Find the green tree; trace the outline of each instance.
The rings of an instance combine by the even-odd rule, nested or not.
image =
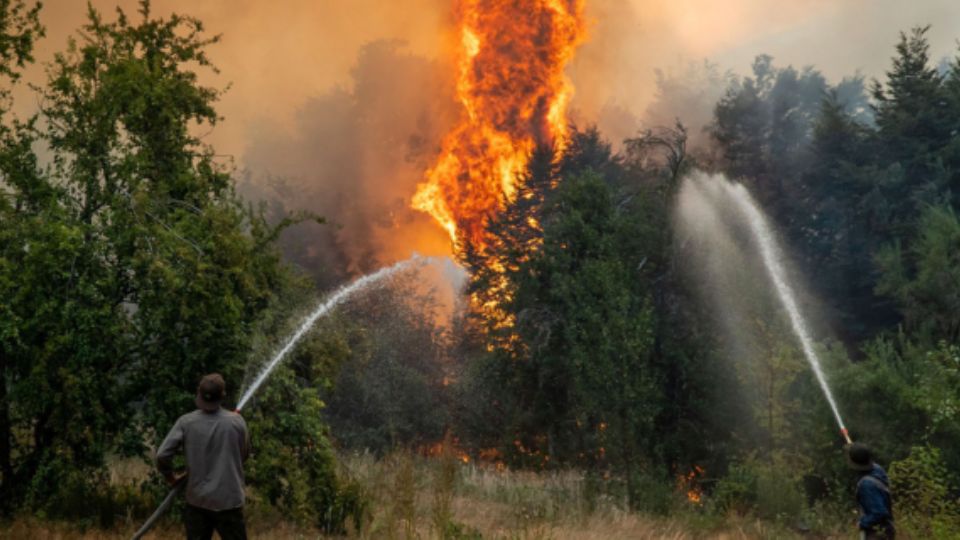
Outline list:
[[[500,383],[501,405],[509,403],[505,441],[519,461],[531,464],[572,464],[620,471],[630,483],[654,447],[653,424],[664,403],[657,383],[660,375],[652,361],[654,314],[644,260],[652,247],[646,243],[656,237],[639,215],[617,205],[611,189],[597,173],[583,172],[560,181],[557,187],[543,193],[536,230],[542,231],[535,250],[517,250],[517,244],[504,242],[509,293],[498,297],[497,307],[510,315],[508,347],[491,347],[493,358],[488,374]],[[512,215],[508,208],[504,221],[522,219]]]
[[[665,403],[658,382],[662,375],[653,364],[654,311],[644,272],[644,256],[652,251],[649,240],[655,237],[636,213],[621,212],[614,203],[611,191],[599,176],[588,172],[565,180],[554,199],[549,202],[543,247],[531,260],[530,271],[518,289],[517,302],[532,315],[520,323],[520,330],[535,352],[530,357],[545,384],[541,385],[542,406],[553,407],[552,394],[563,395],[568,410],[559,410],[559,421],[548,434],[559,458],[587,455],[586,463],[611,464],[622,470],[630,483],[643,457],[652,458],[654,421]]]
[[[891,68],[886,74],[886,82],[874,81],[871,91],[879,134],[887,149],[883,157],[887,162],[898,161],[907,168],[911,181],[929,181],[933,164],[927,158],[931,151],[938,149],[948,142],[955,125],[954,115],[949,114],[949,104],[944,85],[944,77],[930,61],[927,36],[930,26],[913,28],[910,33],[901,33]]]
[[[812,125],[817,115],[822,98],[828,87],[824,77],[816,70],[809,68],[799,71],[791,67],[779,68],[774,66],[772,56],[760,55],[755,60],[752,67],[753,75],[730,87],[725,95],[716,105],[713,122],[708,129],[721,157],[719,165],[731,178],[743,181],[768,210],[781,223],[788,224],[793,218],[792,208],[787,204],[800,188],[799,175],[806,160]]]
[[[914,337],[926,343],[934,343],[941,339],[954,344],[960,337],[960,221],[952,208],[948,206],[935,206],[927,209],[921,216],[917,238],[909,242],[909,247],[905,249],[898,243],[886,247],[877,254],[877,261],[884,274],[876,287],[880,293],[888,295],[896,300]]]
[[[813,128],[810,165],[804,173],[802,194],[796,204],[803,211],[797,213],[794,236],[804,258],[804,266],[821,276],[814,285],[821,297],[835,300],[828,305],[829,317],[846,343],[852,343],[871,335],[878,328],[897,320],[889,300],[875,293],[876,273],[873,256],[883,243],[882,232],[887,225],[889,209],[882,187],[891,173],[879,170],[872,162],[878,150],[872,128],[862,119],[858,120],[855,112],[837,90],[832,90],[823,100]]]
[[[201,21],[188,17],[154,18],[147,0],[140,3],[138,23],[119,10],[114,21],[108,23],[90,6],[87,23],[48,69],[49,79],[41,94],[43,128],[19,124],[4,129],[0,163],[3,197],[0,201],[0,370],[3,378],[0,414],[0,467],[4,507],[9,511],[23,504],[54,517],[95,513],[92,496],[105,489],[107,455],[141,456],[164,435],[178,415],[191,409],[197,378],[205,372],[223,372],[234,391],[239,387],[255,327],[293,283],[271,244],[279,232],[235,195],[229,169],[196,134],[219,120],[214,107],[219,91],[198,84],[198,70],[214,70],[204,50],[218,38],[205,38]],[[323,427],[318,421],[291,423],[289,429],[271,430],[269,417],[252,418],[251,430],[264,436],[263,444],[290,444],[305,465],[300,474],[310,486],[310,505],[317,516],[333,506],[337,487]],[[36,10],[24,11],[21,3],[2,2],[5,35],[19,36],[11,50],[7,40],[0,40],[5,67],[28,58],[30,37],[37,35]],[[300,420],[317,415],[319,401],[305,394],[319,377],[277,389],[306,398],[265,401]],[[33,138],[50,149],[50,165],[41,168],[32,150]],[[253,475],[268,486],[267,476]]]

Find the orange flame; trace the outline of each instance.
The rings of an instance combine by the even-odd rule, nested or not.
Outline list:
[[[457,55],[458,66],[457,95],[464,111],[461,120],[442,142],[440,155],[413,197],[412,206],[430,214],[447,231],[456,248],[467,242],[478,248],[484,247],[484,226],[516,193],[518,178],[525,168],[532,152],[539,145],[564,146],[567,134],[566,111],[573,89],[562,70],[585,35],[582,0],[455,0],[461,38]]]
[[[677,478],[677,488],[685,493],[687,500],[693,504],[699,504],[702,502],[703,490],[699,483],[698,478],[702,477],[705,471],[701,466],[694,465],[688,474],[680,474]]]

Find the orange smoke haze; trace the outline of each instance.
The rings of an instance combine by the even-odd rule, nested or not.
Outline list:
[[[726,68],[746,71],[754,55],[769,52],[780,64],[815,65],[833,80],[859,70],[869,76],[880,76],[887,67],[898,32],[917,24],[934,24],[930,34],[933,58],[955,53],[956,23],[960,18],[960,3],[953,0],[926,0],[908,3],[901,0],[722,0],[586,0],[585,12],[590,38],[572,59],[568,72],[577,91],[570,106],[581,123],[595,121],[600,108],[612,100],[640,117],[655,92],[654,69],[676,67],[681,60],[711,59]],[[339,87],[348,90],[359,50],[370,41],[398,39],[405,43],[410,53],[432,59],[443,58],[451,22],[451,0],[406,0],[397,3],[378,0],[289,0],[274,3],[255,0],[153,0],[154,13],[184,12],[201,18],[210,32],[224,37],[210,52],[223,74],[203,82],[231,87],[219,108],[227,120],[208,137],[222,153],[241,157],[249,145],[251,136],[270,124],[290,129],[305,101]],[[39,44],[37,59],[43,61],[65,47],[66,40],[84,21],[86,1],[46,0],[42,15],[48,37]],[[92,0],[92,5],[109,17],[117,4],[133,14],[137,0]],[[35,68],[33,82],[42,81],[42,70]],[[21,109],[35,107],[35,100],[28,99]]]
[[[413,206],[430,214],[448,233],[455,244],[466,242],[482,248],[485,222],[515,194],[518,177],[524,170],[531,154],[538,145],[562,146],[567,130],[567,108],[573,89],[564,74],[564,67],[585,35],[582,0],[535,0],[525,4],[495,0],[457,0],[455,9],[461,38],[457,50],[457,98],[463,108],[460,121],[443,140],[441,153],[413,198]]]
[[[432,180],[483,169],[444,156],[486,154],[496,156],[483,176],[497,180],[475,198],[484,203],[475,211],[460,214],[458,227],[475,232],[487,210],[501,203],[518,161],[510,159],[530,144],[562,139],[562,128],[548,128],[544,108],[549,101],[559,113],[568,94],[562,67],[576,91],[569,101],[569,116],[580,126],[597,123],[605,136],[615,142],[634,133],[647,121],[670,121],[672,108],[649,116],[648,105],[657,98],[655,68],[673,69],[706,58],[744,73],[756,53],[771,53],[779,65],[814,65],[833,81],[859,70],[868,76],[883,76],[899,31],[914,25],[932,23],[931,52],[934,59],[954,54],[960,3],[955,0],[786,0],[774,3],[767,0],[527,0],[508,18],[468,21],[478,45],[476,64],[494,52],[482,43],[503,40],[506,29],[569,38],[571,44],[589,35],[572,57],[558,58],[534,80],[526,74],[463,73],[465,9],[481,0],[289,0],[273,3],[256,0],[153,0],[153,11],[160,16],[176,11],[200,17],[210,33],[224,36],[208,53],[222,74],[201,74],[202,83],[227,90],[217,108],[225,120],[203,138],[227,159],[232,159],[259,190],[245,192],[274,200],[280,183],[285,209],[311,209],[327,217],[334,226],[299,228],[289,232],[303,263],[353,274],[409,255],[413,250],[434,254],[450,253],[449,231],[434,224],[432,218],[410,207],[411,198],[425,180],[435,196],[418,198],[436,202],[433,213],[444,220],[440,208],[453,208],[465,195],[462,182],[447,183],[443,191]],[[465,94],[481,109],[489,107],[480,84],[494,82],[500,75],[513,84],[532,83],[546,92],[507,86],[512,93],[530,98],[521,118],[528,126],[505,126],[504,111],[479,117],[472,126],[487,125],[491,135],[473,139],[462,116]],[[86,1],[46,0],[41,17],[48,30],[36,53],[38,61],[49,61],[85,21]],[[566,8],[577,28],[544,33],[542,28],[522,28],[525,21],[556,25],[550,6]],[[136,0],[91,0],[108,19],[118,4],[131,15],[136,12]],[[16,92],[18,114],[33,113],[37,101],[22,83]],[[33,67],[25,82],[43,83],[41,66]],[[510,46],[527,56],[533,47],[515,38]],[[510,145],[498,142],[497,132],[509,133]],[[518,55],[519,64],[529,66],[530,58]]]
[[[431,59],[438,57],[449,25],[449,0],[405,0],[401,2],[385,2],[381,0],[285,0],[281,2],[266,2],[259,0],[153,0],[151,10],[158,17],[176,13],[198,17],[210,35],[222,35],[221,42],[211,47],[209,54],[221,74],[201,73],[201,83],[220,88],[229,88],[217,108],[225,120],[204,139],[215,145],[219,152],[241,161],[254,136],[266,128],[276,128],[293,134],[298,116],[306,101],[337,89],[349,90],[352,85],[351,73],[364,46],[377,40],[399,40],[405,44],[407,52]],[[50,61],[54,53],[65,50],[68,36],[73,36],[86,20],[87,0],[44,0],[41,19],[47,30],[47,37],[38,44],[35,56],[39,62]],[[133,20],[137,19],[138,0],[90,0],[90,4],[108,20],[114,17],[116,8],[121,7]],[[31,82],[43,82],[43,69],[36,65],[27,79]],[[20,108],[24,113],[36,106],[37,101],[28,96]]]

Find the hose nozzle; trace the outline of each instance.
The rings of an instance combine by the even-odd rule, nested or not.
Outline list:
[[[851,442],[853,442],[848,432],[847,428],[843,427],[840,431],[841,434],[848,445],[853,443]]]

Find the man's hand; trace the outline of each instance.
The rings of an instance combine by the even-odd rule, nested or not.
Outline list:
[[[180,474],[171,473],[165,476],[166,483],[172,487],[176,486],[186,477],[186,473]]]

